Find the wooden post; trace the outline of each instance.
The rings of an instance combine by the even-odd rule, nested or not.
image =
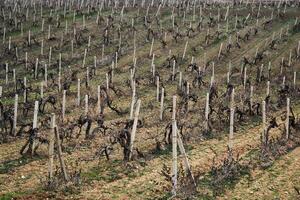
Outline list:
[[[30,47],[31,43],[31,31],[29,29],[28,34],[28,44]]]
[[[42,21],[41,32],[44,32],[44,25],[45,19],[42,19]]]
[[[110,83],[113,83],[114,75],[114,64],[115,66],[114,61],[112,61],[111,68],[111,74],[110,79]]]
[[[294,72],[293,83],[294,89],[296,89],[296,78],[297,72],[296,71]]]
[[[98,112],[100,115],[101,111],[101,88],[99,84],[97,87],[97,104]]]
[[[262,75],[264,68],[264,64],[262,64],[259,72],[259,82],[261,82]]]
[[[27,71],[28,67],[28,54],[29,53],[25,52],[25,68]]]
[[[44,41],[42,38],[41,45],[41,53],[40,51],[41,55],[43,55]]]
[[[155,54],[152,54],[151,68],[151,72],[153,73],[153,77],[154,77],[155,71],[154,69],[156,68],[153,68],[154,64],[155,56]]]
[[[108,93],[109,91],[109,77],[107,72],[106,74],[106,87]]]
[[[174,94],[173,98],[173,102],[172,119],[172,185],[173,183],[172,192],[173,196],[177,195],[176,194],[177,184],[177,133],[176,116],[176,97]]]
[[[72,38],[71,43],[71,55],[73,59],[74,56],[74,42]]]
[[[134,107],[136,100],[136,87],[135,80],[133,80],[132,83],[132,99],[130,111],[130,120],[134,119],[133,118]]]
[[[39,60],[40,59],[36,58],[35,69],[35,73],[34,76],[36,80],[37,78],[38,70]]]
[[[187,173],[191,178],[193,182],[195,187],[196,187],[196,182],[192,173],[189,162],[187,156],[185,149],[183,145],[183,143],[180,135],[179,134],[177,139],[179,148],[179,149],[184,159],[184,161],[185,169]],[[176,128],[177,130],[177,127]]]
[[[104,44],[102,45],[102,49],[101,60],[105,59],[104,58],[104,54],[105,46]]]
[[[58,76],[58,89],[60,93],[61,90],[61,73],[59,71]]]
[[[244,79],[243,83],[244,87],[244,92],[246,88],[247,74],[247,67],[245,67],[244,70]]]
[[[234,108],[235,106],[235,89],[233,88],[231,95],[230,108]]]
[[[48,82],[48,72],[47,65],[45,62],[44,69],[45,72],[44,77],[44,83],[47,88]]]
[[[164,89],[162,86],[161,94],[161,98],[160,113],[160,119],[162,122],[163,118],[164,104]]]
[[[211,81],[211,85],[214,81],[215,73],[215,64],[213,61],[212,66],[212,70]]]
[[[37,128],[37,119],[39,106],[39,102],[37,101],[35,101],[34,111],[33,120],[33,124],[32,128],[35,129]],[[34,154],[35,144],[35,140],[33,140],[32,146],[32,150],[31,154],[33,155]]]
[[[61,146],[60,139],[58,131],[58,127],[56,125],[55,127],[55,132],[56,140],[58,148],[58,156],[60,163],[61,169],[63,173],[65,182],[67,182],[69,180],[65,165],[64,161],[62,157],[62,151]]]
[[[80,106],[80,79],[78,79],[77,86],[77,106]]]
[[[15,95],[14,111],[14,116],[13,120],[14,118],[13,123],[13,133],[15,137],[16,135],[16,131],[17,121],[17,117],[18,103],[18,94]]]
[[[234,28],[236,31],[237,27],[237,13],[235,16],[235,23]],[[246,19],[247,19],[247,18],[246,17]]]
[[[157,87],[156,94],[156,98],[159,103],[159,76],[156,76],[156,89]]]
[[[234,125],[234,116],[235,108],[233,106],[233,102],[232,102],[230,110],[230,126],[229,141],[228,146],[231,151],[233,147],[233,141]]]
[[[263,143],[266,144],[266,103],[264,100],[262,103],[262,126],[263,130],[262,139]]]
[[[230,72],[227,72],[227,84],[231,83],[230,82]]]
[[[280,71],[280,75],[282,75],[283,71],[283,66],[284,60],[283,56],[281,60]]]
[[[151,68],[153,80],[155,77],[155,64],[154,64],[150,67],[153,67]]]
[[[52,47],[50,45],[49,52],[49,57],[48,55],[49,59],[48,57],[49,61],[48,60],[49,64],[48,62],[49,68],[51,65],[51,61],[52,51]]]
[[[285,82],[286,78],[287,77],[283,76],[282,85],[283,88],[285,86]]]
[[[5,70],[6,68],[5,77],[5,82],[7,86],[8,82],[8,63],[6,63],[6,67]]]
[[[88,87],[89,85],[89,68],[87,64],[86,71],[86,81]]]
[[[24,77],[24,94],[23,92],[24,103],[26,103],[27,95],[27,79],[28,78]]]
[[[86,49],[90,50],[91,42],[91,36],[89,36],[88,39],[88,48]]]
[[[87,115],[89,110],[89,107],[88,102],[89,98],[88,95],[85,95],[85,115]]]
[[[84,54],[82,65],[82,68],[84,68],[86,63],[87,49],[85,49]]]
[[[179,72],[179,87],[181,90],[182,84],[182,72]]]
[[[6,38],[6,27],[4,27],[3,32],[3,44],[5,44]]]
[[[17,62],[19,60],[18,47],[15,47],[15,53]]]
[[[51,115],[51,120],[50,124],[51,123],[50,127],[52,131],[50,132],[49,137],[49,148],[48,153],[49,157],[48,176],[49,174],[49,182],[51,182],[53,177],[53,168],[54,154],[54,150],[55,134],[55,128],[56,124],[55,119],[55,115],[53,112]]]
[[[39,102],[37,101],[35,101],[34,111],[33,122],[33,129],[37,128],[37,118],[38,114]]]
[[[0,86],[0,98],[2,98],[3,88],[4,87]]]
[[[221,43],[220,46],[218,54],[218,58],[219,60],[221,55],[223,43]]]
[[[85,15],[83,15],[83,29],[87,28],[86,27],[85,19]]]
[[[16,86],[16,71],[17,70],[13,69],[13,80],[14,86]],[[16,88],[17,87],[15,87],[15,88]]]
[[[66,90],[63,90],[62,106],[62,122],[64,122],[65,118],[66,103]]]
[[[205,130],[208,131],[209,125],[208,127],[208,122],[209,118],[208,120],[209,116],[209,93],[207,93],[206,98],[205,114]]]
[[[129,160],[130,160],[132,155],[133,149],[133,145],[135,138],[136,132],[138,121],[139,114],[141,102],[140,98],[137,102],[136,111],[135,109],[134,119],[131,135],[130,145],[130,149]]]
[[[290,98],[287,98],[287,108],[286,123],[286,140],[290,139],[289,138],[289,122],[290,108]]]
[[[175,73],[176,67],[176,62],[174,59],[173,64],[172,76],[173,74],[172,79],[173,82],[175,79],[175,75],[176,71]]]
[[[182,59],[186,58],[185,57],[188,44],[188,42],[187,40],[185,45],[183,54]]]
[[[252,113],[253,99],[253,87],[251,84],[250,91],[250,113]]]
[[[300,55],[300,41],[298,41],[297,54],[297,59]]]
[[[49,25],[48,28],[48,35],[47,39],[50,40],[51,34],[51,25]]]
[[[271,62],[269,62],[268,67],[268,80],[270,80],[271,76]]]
[[[292,57],[292,51],[290,49],[289,56],[288,66],[291,67]]]
[[[41,81],[40,86],[40,98],[43,99],[44,93],[44,88],[43,87],[44,83],[45,82]]]
[[[186,94],[188,98],[189,96],[189,82],[187,82],[186,89]],[[187,102],[187,112],[188,110],[188,100]]]
[[[153,47],[154,43],[154,39],[153,37],[152,41],[149,54],[149,57],[152,56]]]

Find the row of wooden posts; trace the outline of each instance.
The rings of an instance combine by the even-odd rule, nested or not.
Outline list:
[[[173,194],[176,194],[177,184],[177,144],[184,159],[185,169],[192,175],[190,167],[183,144],[182,140],[177,133],[176,114],[176,96],[173,96],[172,130],[172,157],[173,155],[172,166]],[[53,130],[53,134],[50,134],[51,138],[49,148],[49,175],[51,179],[53,176],[53,165],[54,145],[55,141],[58,146],[58,152],[60,164],[66,181],[69,179],[62,156],[62,152],[59,139],[58,128],[55,121],[55,115],[52,113],[51,122],[51,127]],[[134,144],[137,126],[141,103],[141,99],[136,101],[136,92],[135,81],[133,80],[131,109],[130,114],[130,119],[134,119],[134,123],[131,136],[130,152],[133,152],[133,148]],[[234,108],[234,90],[232,93],[230,113],[230,129],[228,146],[232,149],[233,145]],[[157,101],[160,101],[160,113],[159,115],[161,120],[163,119],[164,97],[164,88],[161,88],[161,99],[159,99],[159,94],[160,90],[159,85],[159,78],[156,76],[157,94]],[[37,128],[38,124],[38,108],[39,102],[35,101],[33,120],[33,128]],[[18,94],[15,95],[14,114],[14,133],[16,133],[18,102]],[[263,101],[262,111],[263,130],[265,134],[266,128],[266,107],[265,101]],[[290,100],[288,97],[287,102],[286,137],[289,138],[289,110]],[[62,119],[65,120],[66,102],[66,90],[63,91],[62,115]],[[209,103],[209,95],[207,92],[205,111],[205,118],[207,123],[208,123]],[[155,74],[154,55],[152,51],[154,41],[153,39],[151,46],[150,53],[153,57],[151,68],[153,75]],[[45,80],[41,84],[41,98],[43,95],[43,88],[44,84],[47,85],[47,64],[45,64]],[[80,79],[78,80],[77,101],[77,105],[80,105]],[[38,57],[36,61],[34,78],[37,79],[37,74],[39,63]],[[85,97],[85,113],[88,114],[88,94]],[[100,86],[98,86],[98,107],[100,111]],[[244,72],[244,86],[246,85],[247,75],[247,67]],[[182,57],[185,59],[188,42],[187,40]],[[60,89],[61,67],[61,53],[60,55],[59,86]],[[6,66],[6,84],[8,84],[8,63]],[[270,82],[267,82],[267,95],[270,95]],[[87,52],[86,48],[84,55],[83,65],[84,67]],[[29,30],[28,37],[28,42],[31,43],[31,33]],[[106,74],[107,88],[109,90],[108,74]],[[49,57],[49,65],[51,62],[51,48],[50,46]],[[296,72],[294,72],[294,86],[296,86]],[[50,36],[51,26],[48,27],[48,40]],[[41,54],[43,54],[43,49],[44,43],[42,40],[41,47]],[[181,86],[182,77],[182,73],[180,73],[179,85]],[[219,58],[222,50],[222,44],[221,42],[218,58]],[[87,81],[89,84],[88,78],[89,71],[87,66]],[[9,38],[9,49],[11,46],[11,38]],[[13,70],[13,77],[15,82],[15,70]],[[28,55],[26,51],[26,66],[27,68],[27,59]],[[2,87],[0,87],[0,96],[2,96]],[[173,73],[175,75],[175,64],[174,62]],[[253,93],[253,88],[251,85],[251,97]],[[27,94],[25,89],[24,94],[24,100]],[[24,83],[26,87],[26,77],[24,77]],[[73,40],[72,42],[72,56],[73,54]],[[283,85],[285,82],[285,78],[283,78]],[[214,76],[212,76],[212,81],[213,83]],[[134,105],[136,107],[134,113]],[[195,181],[193,177],[192,178],[195,184]],[[157,13],[160,12],[158,8]],[[90,43],[90,36],[89,38],[89,45]],[[205,126],[208,128],[208,124]],[[117,61],[115,63],[117,66]],[[132,153],[130,155],[131,158]],[[4,40],[5,42],[5,35]],[[187,90],[188,92],[188,85]]]

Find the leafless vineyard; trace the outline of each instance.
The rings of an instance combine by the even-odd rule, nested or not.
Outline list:
[[[300,2],[291,0],[266,1],[250,0],[224,1],[182,0],[0,0],[1,11],[0,16],[0,132],[0,199],[176,199],[300,199],[300,85],[299,81],[300,57]]]

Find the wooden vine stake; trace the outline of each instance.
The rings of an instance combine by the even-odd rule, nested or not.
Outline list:
[[[109,76],[107,72],[106,74],[106,87],[108,94],[109,92]]]
[[[25,104],[27,100],[27,79],[28,78],[24,77],[24,89],[23,98],[25,100],[23,100]]]
[[[131,134],[130,145],[129,160],[131,160],[131,158],[133,150],[133,145],[135,138],[137,127],[139,114],[141,102],[140,98],[137,102],[136,111],[135,109],[134,119],[133,126]]]
[[[132,99],[130,111],[130,120],[134,119],[133,118],[134,107],[136,100],[136,87],[135,80],[133,80],[132,83]]]
[[[77,86],[77,106],[80,106],[80,79],[78,79]]]
[[[25,68],[27,71],[28,67],[28,52],[25,52]]]
[[[47,88],[48,82],[48,73],[47,64],[45,64],[44,67],[44,73],[45,71],[44,76],[44,83]]]
[[[99,84],[97,87],[97,103],[98,113],[101,114],[101,88]]]
[[[185,168],[186,173],[189,175],[192,180],[195,187],[196,187],[196,182],[192,173],[189,161],[188,162],[188,158],[184,147],[183,144],[182,140],[180,135],[178,135],[178,139],[177,137],[179,149],[182,156],[183,156]]]
[[[230,126],[229,130],[230,130],[229,136],[229,140],[228,147],[230,151],[232,150],[233,146],[233,141],[234,125],[234,115],[235,111],[234,104],[234,97],[235,93],[233,88],[232,93],[231,99],[230,114]]]
[[[173,98],[172,121],[172,187],[172,193],[174,197],[176,195],[177,183],[177,135],[176,114],[176,97],[174,94]]]
[[[164,104],[164,89],[162,86],[161,93],[161,100],[160,104],[161,102],[160,109],[160,119],[162,122],[163,118]]]
[[[223,43],[221,43],[220,46],[218,54],[218,58],[219,60],[222,52]]]
[[[270,94],[270,81],[267,81],[267,89],[266,96],[269,96]]]
[[[205,128],[206,132],[208,132],[209,124],[208,126],[209,114],[209,93],[207,93],[206,98],[205,114]]]
[[[300,57],[300,41],[298,41],[297,54],[297,58]]]
[[[17,120],[17,115],[18,111],[17,113],[18,107],[18,94],[15,95],[14,111],[13,126],[13,132],[14,136],[16,136],[16,132]]]
[[[286,122],[286,140],[290,139],[289,138],[289,122],[290,108],[290,98],[287,98],[287,107]]]
[[[8,63],[6,63],[5,71],[6,69],[5,76],[5,82],[7,86],[8,82]]]
[[[87,95],[85,95],[85,115],[87,115],[89,110],[88,99],[89,101],[89,96]]]
[[[294,89],[296,89],[296,80],[297,72],[294,72],[293,85]]]
[[[149,54],[149,57],[153,56],[152,55],[154,42],[154,38],[153,37],[152,41]]]
[[[51,115],[50,129],[51,127],[52,131],[50,132],[49,141],[49,151],[48,149],[49,163],[48,170],[49,182],[51,182],[53,177],[53,168],[54,154],[54,150],[55,134],[55,128],[56,124],[55,119],[55,115],[53,112]]]
[[[263,131],[262,138],[263,144],[266,144],[266,103],[264,100],[262,103],[262,125]]]
[[[159,103],[159,76],[156,76],[156,89],[157,87],[156,94],[156,99]]]
[[[44,95],[44,90],[43,85],[44,87],[44,83],[45,82],[41,81],[40,86],[40,98],[43,99]]]
[[[34,111],[33,120],[33,127],[32,125],[33,130],[37,128],[37,121],[39,106],[39,101],[35,101]],[[34,154],[35,144],[35,140],[33,140],[32,146],[32,150],[31,154],[33,155]]]
[[[68,182],[69,179],[68,176],[65,165],[62,155],[62,151],[61,147],[60,138],[58,130],[58,128],[55,124],[54,128],[55,132],[55,136],[58,149],[58,156],[62,172],[63,172],[63,174],[65,182]]]

